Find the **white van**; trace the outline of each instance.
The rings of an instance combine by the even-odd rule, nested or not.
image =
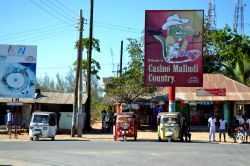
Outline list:
[[[35,140],[38,141],[40,137],[41,138],[50,138],[54,141],[57,129],[57,118],[56,113],[52,112],[34,112],[32,115],[31,121],[29,127],[29,133],[30,139],[31,141]]]

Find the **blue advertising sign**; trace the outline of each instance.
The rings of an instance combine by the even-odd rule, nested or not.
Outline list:
[[[37,46],[17,45],[0,45],[0,97],[5,98],[33,98],[35,93],[36,66],[37,56]]]

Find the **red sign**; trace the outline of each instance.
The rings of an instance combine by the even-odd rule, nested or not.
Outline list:
[[[156,10],[150,10],[145,12],[145,56],[144,61],[145,65],[144,72],[144,86],[164,86],[187,87],[198,87],[203,85],[203,62],[202,58],[203,44],[203,23],[204,11],[202,10],[187,11],[173,10],[160,11]]]
[[[196,89],[196,96],[226,96],[226,89],[222,88],[218,88],[220,89]]]

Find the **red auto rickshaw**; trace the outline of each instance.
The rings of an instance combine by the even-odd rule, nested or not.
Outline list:
[[[137,128],[136,117],[135,113],[131,112],[121,112],[123,113],[118,113],[114,114],[113,125],[113,133],[114,141],[118,140],[117,139],[117,138],[122,137],[125,142],[127,139],[127,137],[133,137],[135,141],[137,138]]]

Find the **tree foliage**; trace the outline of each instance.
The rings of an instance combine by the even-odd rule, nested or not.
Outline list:
[[[226,62],[230,62],[233,67],[235,67],[237,61],[239,56],[245,56],[250,57],[250,41],[248,36],[238,34],[235,32],[231,30],[231,28],[226,25],[225,28],[212,31],[210,33],[204,34],[204,72],[212,73],[213,72],[221,72],[223,73],[224,68],[223,63]],[[206,31],[206,26],[205,28],[205,33]]]
[[[62,92],[60,93],[74,92],[75,77],[71,68],[70,70],[64,77],[62,76],[58,73],[56,75],[56,81],[54,81],[54,79],[50,77],[46,74],[45,75],[43,78],[36,79],[36,88],[41,90],[43,92]]]
[[[155,91],[155,88],[149,87],[144,87],[144,79],[143,74],[144,68],[144,64],[143,60],[144,60],[143,42],[143,38],[139,39],[140,40],[129,38],[128,41],[129,43],[127,47],[127,50],[131,59],[128,64],[127,70],[123,73],[121,77],[114,77],[110,82],[105,85],[105,89],[106,95],[110,97],[115,99],[117,101],[128,103],[130,103],[139,97],[146,94],[151,93]]]

